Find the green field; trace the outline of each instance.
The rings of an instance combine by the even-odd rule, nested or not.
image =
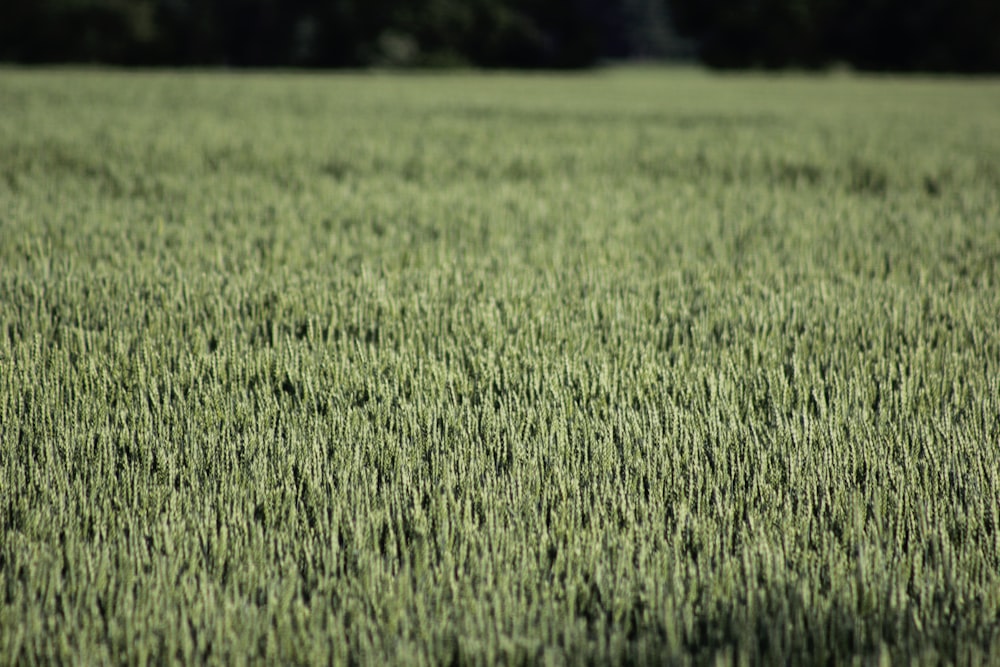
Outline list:
[[[709,75],[693,70],[631,69],[576,75],[139,73],[0,70],[0,664],[73,663],[634,664],[909,662],[1000,663],[1000,87],[996,80],[819,76]]]

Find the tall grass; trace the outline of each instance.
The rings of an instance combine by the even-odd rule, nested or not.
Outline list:
[[[469,76],[142,74],[2,70],[0,85],[0,662],[573,663],[841,662],[845,660],[988,663],[1000,656],[1000,97],[993,82],[874,78],[712,77],[687,71],[613,71],[591,76]]]

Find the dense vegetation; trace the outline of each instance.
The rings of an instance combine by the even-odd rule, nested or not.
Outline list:
[[[1000,72],[1000,3],[982,0],[669,0],[678,29],[695,39],[699,57],[709,65],[728,68],[751,67],[781,68],[791,66],[816,68],[839,62],[864,70]]]
[[[975,663],[1000,655],[1000,219],[1000,89],[990,83],[850,78],[711,78],[695,72],[615,71],[593,77],[258,76],[7,72],[0,77],[0,662],[309,662],[707,662],[720,658],[823,663],[851,659]]]
[[[282,67],[461,66],[535,68],[575,68],[591,66],[609,59],[696,57],[716,67],[825,67],[842,62],[861,69],[981,72],[1000,72],[1000,3],[992,0],[202,0],[23,0],[0,3],[0,61],[37,62],[89,62],[140,65],[278,66]]]
[[[290,0],[36,0],[0,4],[0,59],[27,62],[97,62],[136,65],[205,65],[311,67],[417,66],[453,66],[574,68],[592,65],[601,58],[662,56],[670,51],[667,5],[661,0]]]

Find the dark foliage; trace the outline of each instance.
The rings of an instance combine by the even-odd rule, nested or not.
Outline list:
[[[1000,3],[991,0],[406,0],[39,0],[0,3],[0,62],[88,62],[127,65],[224,65],[242,67],[478,66],[482,67],[583,68],[610,58],[656,58],[694,53],[712,67],[816,68],[840,61],[864,69],[983,72],[1000,70]]]
[[[862,69],[906,71],[950,71],[973,72],[1000,71],[1000,4],[991,0],[671,0],[672,16],[680,32],[693,38],[698,46],[699,56],[709,65],[722,68],[749,67],[777,68],[790,66],[817,67],[840,61]]]
[[[654,5],[657,0],[635,0],[623,4],[602,0],[268,0],[38,0],[0,5],[0,60],[23,62],[94,62],[132,65],[151,64],[309,67],[439,65],[462,64],[484,66],[566,68],[590,66],[607,53],[606,44],[617,44],[617,55],[628,56],[629,48],[615,32],[624,29],[623,10],[634,4]]]

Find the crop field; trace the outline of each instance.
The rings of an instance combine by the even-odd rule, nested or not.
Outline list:
[[[525,664],[1000,663],[1000,89],[996,80],[783,75],[711,75],[694,70],[639,68],[580,74],[249,74],[0,69],[0,664]]]

